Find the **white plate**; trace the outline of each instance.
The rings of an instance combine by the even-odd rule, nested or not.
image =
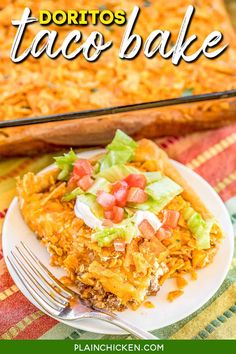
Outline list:
[[[166,300],[168,292],[176,289],[175,281],[171,279],[165,282],[160,291],[156,297],[150,297],[150,301],[156,306],[152,308],[141,307],[138,311],[127,310],[119,314],[124,319],[145,330],[152,330],[164,327],[180,320],[191,314],[198,309],[212,297],[222,283],[229,269],[233,254],[234,240],[233,230],[229,215],[223,203],[219,197],[209,184],[198,175],[181,164],[173,161],[173,164],[199,195],[213,214],[220,223],[225,233],[225,237],[222,242],[212,264],[203,269],[198,271],[198,279],[194,281],[189,280],[188,284],[184,290],[184,294],[171,303]],[[22,292],[36,307],[40,308],[35,302],[28,292],[11,267],[6,257],[9,253],[20,241],[24,241],[48,267],[57,277],[63,275],[63,271],[49,266],[49,256],[45,248],[39,243],[34,234],[28,227],[21,216],[18,205],[17,198],[14,198],[7,213],[3,229],[3,251],[8,269],[17,286]],[[76,328],[88,331],[105,334],[123,334],[126,333],[116,327],[101,321],[93,320],[81,320],[73,323],[64,321],[67,324]],[[87,159],[98,152],[97,150],[85,152],[79,155]]]

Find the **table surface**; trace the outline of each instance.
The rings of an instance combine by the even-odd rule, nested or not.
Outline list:
[[[198,133],[179,138],[169,137],[160,139],[156,142],[173,158],[193,169],[207,180],[219,194],[225,203],[230,213],[236,235],[236,124],[213,131]],[[0,238],[0,339],[33,339],[37,338],[60,339],[68,338],[72,339],[85,338],[97,339],[104,338],[121,338],[114,336],[106,336],[74,329],[58,322],[50,318],[37,309],[22,295],[13,282],[6,268],[1,249],[1,235]],[[230,272],[222,285],[215,295],[199,310],[184,320],[162,329],[152,332],[161,338],[184,339],[198,338],[197,339],[236,338],[236,258],[234,258]],[[0,231],[8,207],[15,193],[15,177],[30,171],[37,172],[52,162],[52,155],[44,155],[39,157],[9,159],[0,162]]]

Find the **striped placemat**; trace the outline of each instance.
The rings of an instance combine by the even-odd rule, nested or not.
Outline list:
[[[173,158],[181,162],[198,173],[206,179],[220,195],[227,207],[233,223],[236,235],[236,124],[220,129],[202,133],[198,133],[183,137],[169,137],[158,139],[157,143]],[[106,336],[71,328],[50,318],[34,307],[21,293],[13,282],[5,266],[1,248],[1,234],[0,237],[0,339],[78,339],[131,338],[127,336]],[[231,268],[226,279],[216,294],[198,311],[181,321],[172,325],[153,332],[161,338],[186,339],[223,339],[236,338],[236,258],[234,258]],[[40,157],[11,159],[0,161],[0,229],[1,229],[7,209],[15,193],[15,177],[29,171],[38,171],[52,162],[52,155],[45,155]]]

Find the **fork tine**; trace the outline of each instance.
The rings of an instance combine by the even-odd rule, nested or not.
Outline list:
[[[62,282],[59,281],[45,266],[27,246],[21,240],[20,244],[21,243],[25,250],[37,264],[41,267],[48,277],[53,284],[58,287],[61,291],[65,293],[65,297],[77,296],[79,295],[72,290],[63,285]]]
[[[25,277],[23,273],[16,264],[15,261],[8,256],[7,257],[7,258],[12,267],[19,278],[23,284],[32,297],[42,308],[45,312],[46,313],[49,315],[57,317],[59,315],[59,311],[54,309],[51,305],[46,302],[41,295],[36,292],[38,291],[33,291],[31,287],[28,285],[28,281],[26,277]]]
[[[47,299],[51,304],[51,305],[54,309],[55,310],[60,311],[66,307],[67,307],[68,303],[63,305],[59,302],[46,290],[43,287],[33,275],[32,275],[19,257],[16,256],[12,250],[11,253],[18,265],[21,269],[31,282],[34,286],[35,290],[36,288],[39,295],[39,291],[43,296],[43,297]]]
[[[21,256],[27,264],[34,274],[35,273],[36,273],[41,281],[46,284],[50,291],[51,292],[55,295],[58,301],[63,305],[67,303],[69,299],[68,298],[63,296],[55,287],[55,286],[48,281],[41,272],[37,269],[33,263],[29,261],[29,260],[21,249],[17,246],[16,247],[17,251],[19,252]]]

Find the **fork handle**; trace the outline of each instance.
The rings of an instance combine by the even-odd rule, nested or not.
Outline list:
[[[102,320],[115,325],[126,331],[131,334],[138,338],[143,339],[150,339],[155,340],[160,339],[148,332],[140,329],[127,322],[120,318],[116,315],[110,315],[105,313],[92,311],[92,312],[87,313],[84,317]]]

